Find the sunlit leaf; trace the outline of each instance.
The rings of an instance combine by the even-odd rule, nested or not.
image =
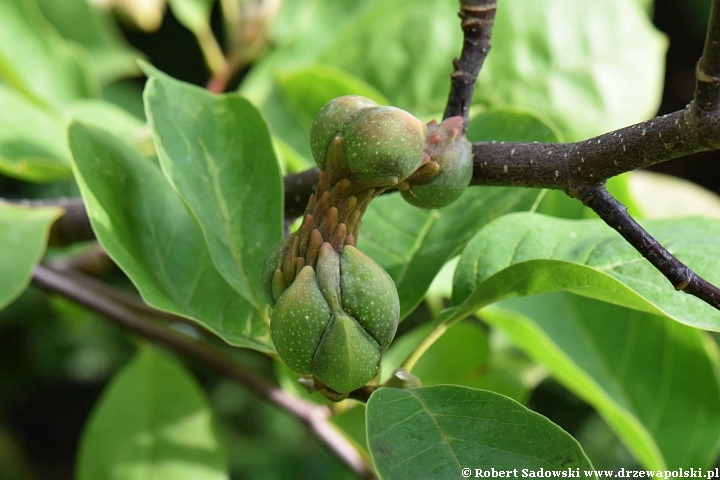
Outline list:
[[[504,332],[530,355],[544,364],[560,382],[595,408],[645,467],[655,469],[706,468],[714,464],[718,456],[720,429],[720,391],[708,348],[717,356],[717,348],[704,333],[666,318],[561,292],[554,292],[531,297],[508,300],[480,312],[483,319]]]
[[[0,174],[10,176],[28,181],[45,182],[72,177],[72,172],[65,137],[63,120],[58,113],[35,104],[17,92],[0,83],[0,109],[3,113],[0,117]]]
[[[468,245],[458,265],[454,279],[453,303],[461,306],[462,311],[471,311],[506,297],[528,295],[556,290],[565,290],[584,296],[658,315],[665,315],[681,323],[709,330],[720,331],[720,312],[695,297],[674,290],[673,286],[621,236],[600,220],[573,221],[526,213],[504,216],[479,232]],[[720,237],[720,221],[712,219],[686,218],[687,219],[646,221],[644,225],[652,236],[678,258],[711,282],[718,283],[720,266],[716,252]]]
[[[637,1],[617,0],[509,0],[499,4],[493,28],[492,47],[478,79],[475,99],[492,106],[509,106],[532,109],[552,119],[562,130],[567,140],[578,140],[604,133],[654,116],[659,105],[664,77],[663,70],[667,41],[653,26],[646,11]]]
[[[227,283],[214,266],[198,225],[158,168],[135,151],[105,131],[75,122],[70,126],[69,137],[76,175],[95,234],[103,247],[134,283],[145,301],[154,307],[193,319],[231,344],[267,351],[271,351],[268,327],[265,319]]]
[[[268,131],[260,114],[247,100],[234,94],[218,97],[154,71],[145,91],[148,118],[151,125],[163,170],[190,209],[202,228],[214,262],[221,274],[261,315],[265,316],[267,304],[260,280],[260,274],[268,252],[282,237],[282,180]]]
[[[172,358],[149,347],[144,347],[128,365],[118,373],[104,392],[93,412],[83,434],[76,471],[77,480],[135,480],[139,478],[151,480],[229,480],[226,460],[216,427],[213,413],[201,388],[188,372]]]
[[[50,228],[56,219],[62,215],[63,209],[53,207],[33,208],[17,206],[6,203],[0,201],[0,273],[0,311],[24,291],[31,279],[34,268],[40,261],[45,251]]]
[[[579,445],[570,435],[544,417],[499,394],[460,386],[440,385],[432,387],[409,389],[382,388],[373,393],[367,405],[367,427],[368,443],[375,467],[383,480],[409,479],[413,478],[434,479],[461,478],[462,469],[471,466],[471,473],[475,474],[475,468],[486,470],[516,470],[519,477],[523,469],[534,470],[576,472],[588,470],[592,467]]]

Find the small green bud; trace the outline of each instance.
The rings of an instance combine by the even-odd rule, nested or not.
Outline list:
[[[325,160],[327,151],[334,137],[341,132],[343,125],[359,111],[364,108],[374,107],[378,104],[364,96],[343,96],[335,99],[326,104],[318,113],[311,127],[310,134],[310,144],[312,154],[318,166],[321,170],[325,170]]]
[[[383,384],[387,387],[407,389],[423,387],[422,386],[421,380],[404,368],[398,368],[393,373],[391,377]]]
[[[425,151],[431,161],[422,167],[412,176],[407,180],[408,188],[400,191],[402,196],[410,204],[424,208],[439,208],[447,205],[458,199],[468,186],[472,177],[473,166],[471,146],[462,134],[462,117],[452,117],[437,125],[430,123]],[[429,181],[424,178],[425,170],[435,170]]]
[[[346,245],[340,255],[326,241],[320,248],[316,269],[306,265],[277,301],[271,320],[271,332],[279,357],[297,373],[316,376],[323,384],[340,393],[346,393],[364,385],[376,375],[382,353],[391,342],[397,328],[399,317],[399,302],[394,283],[387,273],[371,259],[350,245]]]
[[[261,280],[264,293],[271,307],[275,305],[277,299],[287,287],[287,283],[283,280],[278,286],[278,279],[275,278],[275,273],[278,268],[278,263],[279,259],[283,258],[288,247],[287,239],[283,239],[274,246],[267,257],[263,266],[261,274]]]

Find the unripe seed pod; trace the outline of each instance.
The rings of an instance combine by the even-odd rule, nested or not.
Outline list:
[[[315,194],[309,199],[301,227],[274,249],[263,273],[263,287],[273,308],[270,329],[278,354],[290,368],[301,374],[314,376],[313,381],[328,398],[337,399],[370,381],[377,373],[382,354],[394,337],[399,319],[399,299],[393,280],[379,265],[354,248],[364,212],[372,199],[389,188],[401,185],[425,162],[427,126],[408,113],[393,107],[381,107],[371,100],[354,95],[335,99],[322,108],[312,125],[310,139],[313,156],[321,170]],[[438,170],[423,169],[428,181]]]
[[[381,187],[397,185],[418,167],[422,159],[427,127],[419,120],[403,110],[393,107],[373,107],[360,110],[344,125],[342,132],[345,142],[345,153],[349,170],[352,175],[350,179],[360,181],[364,185]]]
[[[318,166],[321,170],[325,170],[325,157],[329,146],[334,137],[341,132],[343,125],[361,109],[371,107],[377,106],[377,103],[365,97],[364,96],[342,96],[331,101],[324,106],[317,115],[311,127],[310,134],[310,144],[312,154]]]
[[[468,186],[472,177],[473,167],[471,145],[462,135],[462,117],[451,117],[443,122],[438,126],[431,124],[425,151],[431,160],[428,166],[440,170],[426,184],[422,177],[422,169],[418,170],[419,183],[413,183],[414,175],[408,179],[409,188],[400,191],[402,196],[410,204],[424,208],[439,208],[447,205],[458,199]]]
[[[312,365],[313,357],[332,314],[319,289],[315,272],[311,266],[305,266],[293,283],[282,295],[275,306],[272,314],[271,333],[278,354],[289,367],[298,373],[308,375],[313,373]]]
[[[277,301],[271,320],[271,333],[279,356],[292,369],[300,374],[313,375],[329,388],[345,394],[364,385],[376,375],[382,353],[391,342],[397,328],[399,317],[399,302],[394,283],[388,274],[371,259],[350,245],[346,245],[340,255],[326,242],[320,248],[316,269],[306,265]]]

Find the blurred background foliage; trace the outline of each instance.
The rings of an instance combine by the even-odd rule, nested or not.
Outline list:
[[[155,155],[144,118],[141,94],[144,82],[135,60],[140,56],[174,77],[202,86],[223,72],[223,61],[233,72],[226,90],[238,90],[259,107],[274,133],[275,146],[287,172],[300,171],[311,165],[307,132],[315,112],[329,99],[351,92],[398,105],[427,120],[443,110],[451,58],[458,54],[461,38],[454,1],[386,0],[187,1],[123,0],[0,0],[0,196],[7,198],[51,198],[77,195],[64,138],[64,124],[70,117],[107,127],[149,157]],[[652,116],[681,109],[693,98],[695,64],[701,53],[709,7],[708,0],[646,0],[597,2],[588,26],[574,9],[575,0],[555,2],[557,10],[540,16],[504,6],[500,0],[493,51],[480,77],[475,109],[480,113],[469,130],[470,140],[505,138],[508,131],[546,141],[581,139]],[[0,313],[0,480],[72,479],[80,436],[92,408],[111,377],[133,357],[139,343],[93,313],[31,287]],[[639,467],[634,459],[594,409],[563,387],[498,331],[475,319],[454,326],[415,367],[425,384],[456,383],[503,392],[550,418],[578,439],[597,468]],[[232,478],[351,478],[342,465],[319,446],[296,421],[198,364],[187,362],[215,410]],[[424,335],[423,326],[447,301],[450,267],[440,272],[424,303],[404,322],[386,361],[400,363],[411,335]],[[720,162],[714,152],[657,165],[655,170],[686,178],[720,193]],[[662,184],[639,175],[616,183],[616,193],[637,212],[666,214],[677,205],[658,206]],[[257,352],[236,349],[232,353],[240,362],[296,391],[293,376]],[[581,207],[559,195],[547,194],[538,211],[570,218],[587,216]],[[645,9],[662,34],[631,22],[610,38],[601,26],[624,19],[632,8]],[[363,407],[356,407],[338,416],[335,421],[360,445],[364,444]],[[682,193],[685,188],[710,200],[689,208],[690,212],[720,213],[717,198],[673,181],[667,188]],[[104,271],[103,279],[122,288],[132,288],[119,270]],[[602,45],[594,64],[584,64],[586,52]],[[548,48],[530,55],[522,47],[534,42]],[[50,249],[50,257],[59,261],[72,252]],[[586,44],[572,43],[578,32],[589,35]],[[532,8],[547,9],[547,2],[528,3]],[[628,43],[644,46],[638,50],[622,49]],[[190,335],[205,335],[180,324]],[[664,78],[662,60],[668,45]],[[503,41],[523,37],[527,42]]]

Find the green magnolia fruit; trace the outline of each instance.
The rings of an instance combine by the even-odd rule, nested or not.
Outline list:
[[[378,106],[377,103],[365,97],[349,95],[337,98],[331,101],[324,106],[317,115],[311,127],[310,134],[310,141],[311,151],[316,163],[321,170],[325,170],[325,157],[329,146],[334,137],[340,133],[344,124],[357,113],[360,109]]]
[[[425,148],[425,152],[431,160],[406,181],[406,189],[401,189],[401,195],[408,202],[413,205],[424,208],[439,208],[456,201],[468,186],[472,177],[473,166],[471,149],[471,145],[462,134],[462,117],[450,117],[437,126],[433,121],[429,126],[429,131]],[[428,170],[432,174],[428,174],[424,170]]]
[[[373,107],[359,110],[343,127],[342,134],[345,144],[345,154],[348,168],[351,173],[351,179],[356,178],[371,186],[393,186],[408,177],[422,162],[427,128],[421,121],[403,110],[393,107]]]
[[[345,394],[364,385],[376,376],[382,354],[394,337],[399,319],[399,301],[394,282],[382,268],[355,248],[362,217],[372,199],[386,190],[401,185],[431,158],[426,153],[427,126],[405,111],[392,107],[379,106],[371,100],[356,96],[346,96],[333,100],[322,108],[312,125],[310,139],[312,153],[321,171],[315,194],[310,198],[300,228],[277,246],[269,258],[263,273],[263,287],[273,310],[270,329],[278,355],[292,369],[301,375],[311,375],[326,395]],[[438,173],[424,168],[424,174]]]
[[[420,120],[399,108],[379,106],[370,99],[357,96],[344,96],[331,101],[320,110],[313,123],[310,134],[311,150],[319,168],[328,175],[332,184],[344,177],[352,182],[355,190],[395,186],[413,172],[422,160],[427,128]]]
[[[337,392],[346,393],[362,386],[376,376],[381,356],[394,337],[399,319],[399,302],[393,279],[371,259],[350,245],[345,245],[339,255],[327,241],[320,246],[316,267],[304,265],[291,284],[278,299],[271,318],[271,334],[279,356],[293,370],[302,375],[313,375],[328,387]]]

